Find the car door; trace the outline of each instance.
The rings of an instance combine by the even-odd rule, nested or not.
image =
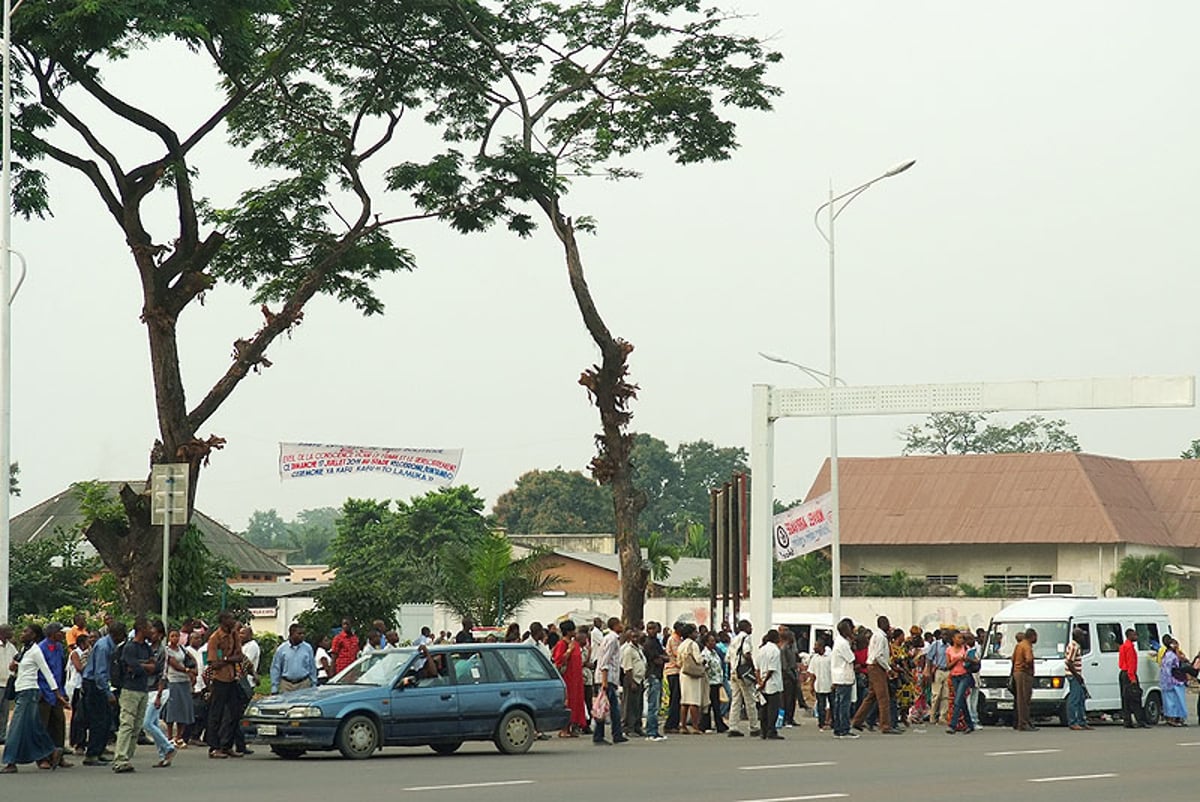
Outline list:
[[[1094,623],[1079,621],[1077,625],[1088,629],[1090,643],[1083,653],[1084,676],[1090,698],[1085,702],[1088,711],[1112,711],[1121,709],[1119,682],[1118,651],[1124,638],[1122,624],[1117,621],[1098,621]]]
[[[479,649],[463,649],[452,652],[448,655],[450,670],[458,695],[458,712],[463,738],[488,738],[494,731],[502,702],[512,692],[500,682],[505,678],[494,675]]]
[[[406,685],[396,684],[391,693],[391,715],[385,725],[385,736],[388,741],[402,743],[423,743],[435,740],[452,740],[461,736],[457,688],[451,681],[446,666],[445,655],[431,655],[438,668],[436,675],[422,676],[412,684]]]

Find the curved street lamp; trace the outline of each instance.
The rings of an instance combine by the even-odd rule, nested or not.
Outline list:
[[[840,619],[841,605],[840,506],[838,467],[838,428],[834,394],[834,389],[839,380],[837,375],[835,265],[834,223],[843,210],[860,195],[876,183],[904,172],[916,164],[914,159],[896,165],[882,174],[854,188],[835,196],[831,182],[829,192],[829,199],[815,210],[813,219],[815,227],[828,245],[829,283],[829,371],[826,384],[829,394],[830,444],[830,486],[832,518],[831,523],[831,608],[834,624]],[[822,211],[827,213],[827,231],[821,228],[820,220]]]

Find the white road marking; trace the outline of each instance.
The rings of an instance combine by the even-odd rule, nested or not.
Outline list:
[[[515,780],[511,781],[498,781],[444,785],[408,787],[400,790],[411,792],[480,788],[523,785],[536,783],[532,780]]]
[[[1064,781],[1084,780],[1095,779],[1113,778],[1119,775],[1115,773],[1101,773],[1099,774],[1077,775],[1028,779],[1029,782],[1042,783]]]
[[[1183,742],[1176,745],[1183,747],[1191,747],[1200,746],[1200,742]]]
[[[740,800],[740,802],[804,802],[808,800],[819,800],[841,798],[850,796],[845,793],[827,793],[822,794],[799,796],[782,797],[748,800]]]
[[[1027,755],[1049,754],[1061,752],[1061,749],[1034,749],[1032,750],[998,751],[985,753],[985,756],[1004,756]]]
[[[833,761],[821,761],[815,762],[780,764],[745,766],[739,767],[739,770],[748,771],[771,770],[778,769],[833,766],[837,763]]]

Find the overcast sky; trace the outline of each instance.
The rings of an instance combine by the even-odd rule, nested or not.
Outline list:
[[[769,36],[786,58],[770,75],[785,91],[774,113],[739,117],[741,151],[726,164],[678,168],[661,152],[638,158],[642,181],[579,185],[565,205],[569,214],[595,214],[601,229],[581,243],[591,288],[610,329],[633,343],[632,376],[641,386],[633,426],[674,444],[694,439],[749,446],[751,384],[800,385],[798,372],[757,357],[765,349],[824,370],[828,362],[826,250],[810,221],[830,186],[847,189],[913,157],[917,167],[868,191],[838,221],[839,373],[854,384],[1196,373],[1200,246],[1195,235],[1200,128],[1196,89],[1200,4],[1081,2],[982,4],[741,0],[742,30]],[[530,468],[586,469],[599,421],[576,377],[597,358],[570,294],[560,249],[548,230],[525,242],[500,232],[466,238],[425,222],[395,230],[396,240],[417,253],[420,270],[379,282],[387,314],[369,320],[324,298],[310,305],[302,326],[267,352],[276,366],[247,379],[201,433],[229,439],[202,475],[197,506],[240,530],[254,509],[276,508],[282,515],[355,497],[405,498],[424,489],[404,480],[359,477],[279,482],[278,441],[465,448],[460,480],[480,489],[490,504]],[[22,466],[18,512],[81,479],[144,478],[156,426],[138,282],[124,241],[88,186],[65,170],[51,168],[53,219],[14,225],[14,245],[30,259],[30,275],[13,308],[13,456]],[[1200,431],[1200,412],[1189,410],[1067,413],[1085,451],[1129,458],[1175,457]],[[257,328],[262,320],[243,292],[223,286],[186,312],[181,327],[185,380],[193,404],[228,365],[232,342]],[[212,108],[211,76],[175,50],[138,53],[109,78],[109,86],[186,128]],[[827,452],[826,422],[789,420],[777,428],[776,497],[803,496]],[[858,419],[842,423],[842,454],[879,457],[899,453],[898,430],[920,418]],[[200,192],[226,202],[247,185],[244,157],[215,143],[199,152]],[[142,139],[106,122],[132,161]],[[410,158],[421,135],[410,134],[392,152],[391,164]],[[384,214],[407,211],[402,197],[381,200]],[[155,241],[173,237],[165,216]]]

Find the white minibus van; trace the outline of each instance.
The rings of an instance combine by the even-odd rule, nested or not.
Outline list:
[[[1158,663],[1154,661],[1162,636],[1171,632],[1168,614],[1156,600],[1136,598],[1088,598],[1068,596],[1047,596],[1022,600],[1006,607],[993,617],[986,637],[979,679],[978,713],[984,725],[1014,714],[1014,698],[1007,688],[1011,669],[1011,657],[1017,633],[1032,628],[1039,634],[1034,648],[1035,678],[1031,709],[1031,717],[1057,716],[1066,724],[1067,673],[1063,657],[1073,628],[1083,629],[1082,654],[1083,677],[1089,695],[1085,705],[1089,715],[1121,712],[1119,684],[1118,651],[1129,628],[1138,632],[1139,669],[1138,674],[1147,721],[1157,724],[1162,708]]]
[[[828,645],[832,645],[833,622],[831,613],[776,613],[772,618],[772,627],[786,626],[796,635],[797,652],[811,654],[817,637],[822,637]],[[756,646],[761,636],[761,632],[755,639]]]

